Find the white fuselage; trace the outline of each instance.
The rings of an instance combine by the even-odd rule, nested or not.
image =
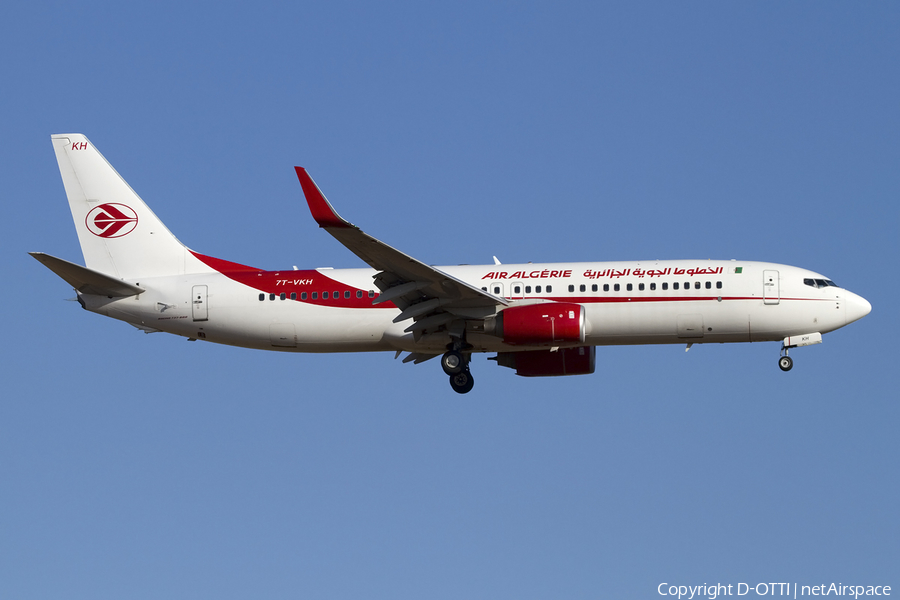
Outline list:
[[[822,342],[822,335],[867,315],[870,303],[818,274],[795,267],[759,262],[695,260],[434,267],[387,244],[340,217],[304,167],[294,167],[308,208],[317,225],[354,254],[369,268],[266,271],[193,252],[179,241],[83,134],[55,134],[51,138],[84,259],[84,266],[37,251],[31,255],[73,287],[83,308],[130,323],[146,332],[166,332],[192,339],[258,349],[298,352],[408,351],[404,361],[417,363],[438,357],[454,391],[467,394],[474,385],[469,364],[472,352],[497,352],[496,363],[526,377],[562,376],[593,373],[597,346],[605,345],[783,341],[778,367],[785,372],[793,368],[788,349]]]
[[[820,288],[803,282],[826,280],[822,275],[797,267],[761,262],[676,260],[662,261],[463,266],[438,268],[454,277],[509,300],[510,306],[540,302],[572,302],[585,306],[585,341],[571,346],[778,341],[788,336],[833,331],[865,315],[871,307],[860,296],[831,284]],[[403,330],[413,321],[391,322],[401,312],[389,302],[375,306],[371,302],[380,292],[373,284],[374,269],[266,271],[247,268],[234,272],[215,265],[215,272],[148,278],[131,282],[147,290],[140,295],[117,299],[85,294],[78,295],[85,309],[125,321],[148,331],[161,331],[191,338],[244,347],[293,352],[401,351],[443,353],[449,340],[445,332],[416,336]],[[547,348],[543,346],[512,346],[496,336],[470,331],[466,339],[477,352],[497,352]],[[490,318],[491,314],[479,313],[472,318]]]

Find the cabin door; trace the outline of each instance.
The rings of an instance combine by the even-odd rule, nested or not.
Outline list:
[[[194,321],[208,321],[207,295],[208,287],[205,285],[197,285],[192,287],[192,315]]]
[[[763,270],[764,282],[764,287],[763,292],[764,304],[769,305],[775,305],[779,304],[780,300],[779,271],[775,270]]]

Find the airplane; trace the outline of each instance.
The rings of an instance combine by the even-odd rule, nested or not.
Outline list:
[[[30,254],[73,287],[83,309],[126,322],[145,332],[167,332],[184,338],[272,351],[329,353],[392,351],[417,364],[437,357],[454,391],[467,394],[475,385],[469,364],[473,353],[497,353],[491,359],[525,377],[564,376],[594,373],[596,346],[651,344],[693,344],[781,341],[779,368],[787,372],[794,366],[788,350],[820,343],[823,335],[859,319],[871,312],[870,302],[817,273],[789,265],[736,260],[659,260],[538,264],[501,264],[499,260],[490,265],[430,266],[370,236],[338,214],[303,167],[294,168],[314,221],[366,263],[367,268],[265,270],[201,254],[183,246],[83,134],[58,134],[51,137],[85,263],[85,267],[38,251]]]

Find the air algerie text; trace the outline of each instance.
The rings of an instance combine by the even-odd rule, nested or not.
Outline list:
[[[536,270],[534,271],[518,271],[511,273],[504,271],[493,271],[486,274],[482,279],[508,279],[512,280],[546,278],[566,278],[571,277],[572,270],[546,270],[540,271]]]

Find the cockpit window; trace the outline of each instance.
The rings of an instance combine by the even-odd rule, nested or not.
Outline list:
[[[819,279],[805,278],[803,281],[805,285],[812,287],[818,288],[831,287],[838,287],[833,281],[825,279]]]

